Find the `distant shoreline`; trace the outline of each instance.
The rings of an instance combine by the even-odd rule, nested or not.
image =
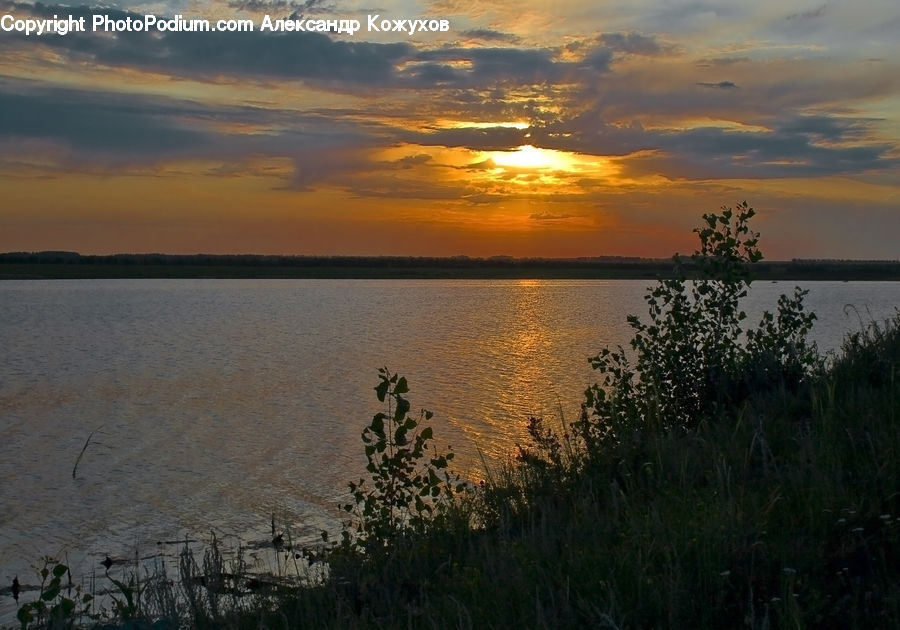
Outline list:
[[[672,259],[655,259],[610,257],[563,259],[477,258],[461,257],[443,258],[403,257],[219,255],[120,254],[105,256],[85,256],[68,252],[0,253],[0,279],[136,279],[140,278],[253,279],[653,279],[672,276]],[[900,261],[806,260],[763,261],[752,266],[754,278],[760,280],[807,280],[900,281]],[[691,275],[690,260],[685,259],[685,271]]]

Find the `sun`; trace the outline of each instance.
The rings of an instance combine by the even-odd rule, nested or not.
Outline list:
[[[498,166],[505,167],[545,170],[570,170],[573,160],[569,155],[563,152],[547,149],[538,148],[531,145],[522,145],[511,151],[493,151],[488,154],[491,160]]]

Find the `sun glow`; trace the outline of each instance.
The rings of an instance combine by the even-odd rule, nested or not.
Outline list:
[[[553,170],[568,170],[573,166],[574,160],[569,154],[554,150],[537,148],[531,145],[523,145],[512,151],[496,151],[488,152],[488,156],[497,166],[530,169]]]

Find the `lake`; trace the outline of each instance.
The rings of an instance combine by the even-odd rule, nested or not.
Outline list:
[[[495,464],[509,457],[524,439],[528,416],[542,415],[553,423],[575,420],[583,390],[596,378],[585,359],[607,344],[628,343],[627,313],[645,313],[642,297],[650,281],[576,280],[74,280],[0,282],[0,584],[35,582],[30,566],[45,555],[67,555],[74,575],[89,575],[107,555],[117,558],[156,554],[159,541],[208,536],[211,530],[263,548],[269,540],[272,515],[301,541],[314,541],[321,529],[337,529],[347,482],[364,472],[360,431],[380,408],[373,392],[382,365],[409,378],[411,405],[433,410],[436,438],[458,451],[457,469],[474,479],[484,477],[482,459]],[[859,329],[861,321],[890,317],[900,303],[900,283],[802,282],[810,291],[806,305],[818,315],[813,337],[824,349],[836,349],[846,331]],[[745,307],[752,323],[795,283],[756,283]],[[72,479],[72,469],[90,433],[96,431]],[[10,613],[12,600],[4,596],[0,615]]]

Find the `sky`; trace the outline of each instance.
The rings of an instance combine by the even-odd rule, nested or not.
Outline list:
[[[0,13],[17,19],[76,16],[107,15],[112,19],[145,16],[255,20],[255,32],[96,32],[34,35],[0,30],[0,251],[68,250],[89,254],[129,252],[360,255],[576,257],[609,255],[662,257],[693,251],[700,214],[747,201],[758,211],[754,221],[766,259],[815,258],[900,259],[900,4],[896,0],[830,1],[532,0],[250,0],[117,2],[79,6],[0,0]],[[273,19],[358,19],[359,33],[261,32],[258,27],[266,14]],[[448,20],[447,32],[368,32],[367,17]]]

